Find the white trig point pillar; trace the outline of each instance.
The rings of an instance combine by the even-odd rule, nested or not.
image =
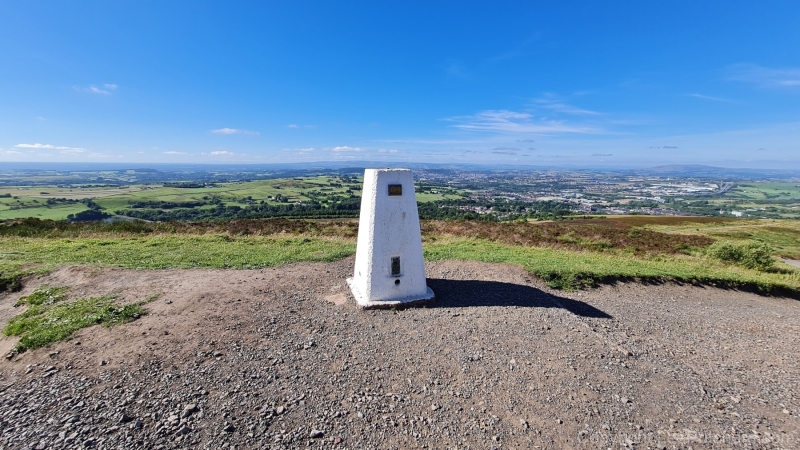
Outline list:
[[[426,302],[434,299],[434,293],[426,284],[425,270],[418,213],[412,174],[409,169],[367,169],[364,176],[354,276],[347,281],[358,304],[363,308],[387,308],[404,304]]]

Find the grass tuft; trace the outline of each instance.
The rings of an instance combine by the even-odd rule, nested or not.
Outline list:
[[[114,296],[99,297],[82,299],[73,302],[43,303],[38,304],[30,303],[27,310],[10,321],[3,331],[5,336],[20,336],[20,340],[15,348],[17,352],[21,353],[27,350],[42,347],[52,343],[68,339],[78,330],[94,325],[102,324],[108,327],[133,321],[146,313],[140,303],[121,305],[113,304]]]
[[[25,305],[32,306],[48,305],[63,301],[66,297],[66,293],[69,288],[67,287],[39,287],[32,293],[30,295],[21,297],[14,306],[16,307]]]

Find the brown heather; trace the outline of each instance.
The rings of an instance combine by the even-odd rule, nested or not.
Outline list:
[[[529,223],[531,222],[504,222],[500,223],[476,221],[426,221],[421,224],[423,236],[440,235],[467,236],[516,246],[533,247],[553,247],[578,250],[624,249],[638,254],[645,253],[661,253],[672,254],[685,252],[692,248],[704,248],[715,241],[707,236],[693,235],[667,234],[635,227],[621,221],[603,220],[577,220],[571,221]]]

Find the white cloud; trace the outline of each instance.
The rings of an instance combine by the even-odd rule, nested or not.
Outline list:
[[[394,149],[380,149],[379,148],[378,153],[389,153],[391,154],[398,153],[398,150]]]
[[[342,146],[338,146],[328,150],[335,153],[343,153],[358,152],[362,152],[365,150],[364,149],[356,147]]]
[[[314,148],[284,148],[280,151],[285,153],[302,154],[306,155],[312,153],[313,153],[317,150]]]
[[[109,95],[119,87],[115,84],[112,83],[102,84],[102,87],[98,87],[94,85],[91,85],[87,87],[74,87],[73,89],[77,91],[82,92],[103,95]]]
[[[56,146],[49,144],[42,144],[38,143],[32,144],[26,144],[18,144],[13,147],[23,149],[48,150],[58,150],[62,153],[83,153],[88,151],[84,148],[82,148],[63,146]]]
[[[235,129],[226,127],[226,128],[211,130],[211,133],[215,134],[228,135],[238,134],[251,135],[259,135],[259,132],[241,129]]]
[[[296,124],[289,124],[285,126],[287,127],[286,128],[296,129],[300,127]]]
[[[234,153],[224,150],[220,150],[222,151],[213,151],[209,154],[216,156],[230,156],[234,155]]]
[[[741,64],[728,67],[729,80],[751,83],[763,88],[785,88],[800,87],[800,68],[778,69],[774,69],[748,64]]]
[[[165,154],[170,155],[186,155],[187,153],[188,152],[171,151],[162,152]]]
[[[602,130],[588,126],[575,126],[566,124],[562,121],[546,120],[534,120],[533,114],[516,112],[507,110],[486,110],[470,116],[463,116],[446,119],[458,123],[452,127],[467,131],[485,131],[492,132],[548,134],[559,133],[577,133],[581,134],[602,133]]]

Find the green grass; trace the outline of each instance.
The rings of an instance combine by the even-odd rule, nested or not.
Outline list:
[[[426,259],[434,261],[448,259],[517,264],[544,280],[552,287],[562,289],[573,289],[620,280],[633,279],[645,282],[658,282],[673,281],[757,290],[762,292],[785,291],[797,293],[800,289],[800,270],[785,273],[757,271],[722,263],[705,257],[684,255],[654,255],[650,257],[638,257],[620,253],[598,252],[580,252],[559,249],[512,246],[477,240],[456,238],[440,242],[429,243],[424,249]]]
[[[46,265],[44,266],[28,262],[23,258],[19,258],[13,261],[8,260],[10,257],[19,256],[0,250],[0,293],[5,291],[14,292],[18,290],[22,287],[22,282],[25,277],[36,275],[42,275],[49,272],[51,267]]]
[[[301,261],[329,261],[343,258],[355,253],[355,243],[332,239],[323,239],[268,237],[230,237],[226,235],[199,236],[160,236],[137,238],[78,239],[0,238],[0,254],[5,255],[7,265],[35,264],[52,267],[63,264],[79,264],[110,265],[136,269],[190,268],[246,268],[269,267]]]
[[[678,281],[770,292],[787,292],[796,297],[800,291],[800,272],[782,264],[771,267],[766,253],[757,265],[744,264],[744,259],[729,260],[707,249],[708,243],[679,252],[664,250],[657,246],[647,251],[635,251],[625,246],[628,240],[649,239],[685,240],[658,235],[654,232],[722,236],[720,242],[734,242],[738,247],[763,242],[759,249],[780,248],[779,255],[800,253],[800,240],[793,238],[800,230],[800,222],[767,220],[716,220],[652,219],[652,224],[635,217],[630,224],[615,225],[611,220],[601,228],[592,222],[574,224],[574,236],[561,229],[555,239],[546,240],[541,236],[555,225],[529,224],[528,234],[541,240],[527,239],[523,229],[505,224],[483,224],[486,236],[476,233],[467,222],[424,222],[424,249],[427,260],[453,259],[518,264],[556,288],[571,289],[628,279],[649,282]],[[27,274],[44,272],[65,264],[111,265],[134,269],[192,268],[230,268],[241,269],[277,266],[300,261],[333,261],[352,255],[355,250],[355,230],[352,222],[272,221],[235,221],[224,224],[173,224],[173,231],[156,230],[156,224],[145,224],[149,231],[128,232],[113,224],[86,231],[90,235],[70,237],[59,234],[33,234],[38,237],[0,236],[0,278],[19,280]],[[598,237],[590,240],[593,245],[580,245],[561,242],[572,237],[587,240],[594,227]],[[79,232],[90,225],[71,225],[58,233]],[[621,226],[620,237],[612,232]]]
[[[15,307],[26,305],[33,306],[47,305],[56,303],[66,299],[66,294],[69,288],[70,287],[39,287],[34,292],[27,296],[23,296],[16,302]]]
[[[112,296],[99,297],[82,299],[72,302],[62,302],[34,304],[29,301],[27,310],[10,320],[2,333],[7,336],[19,336],[20,340],[14,349],[20,353],[30,349],[42,347],[58,341],[69,339],[77,330],[98,324],[102,324],[109,327],[135,320],[145,314],[142,304],[115,305]]]
[[[767,244],[775,250],[776,255],[791,259],[800,259],[800,220],[772,220],[768,219],[752,220],[739,219],[714,222],[695,222],[685,221],[681,223],[648,225],[646,227],[655,231],[668,233],[705,235],[718,240],[728,241],[741,245],[753,241]]]
[[[74,214],[88,209],[84,204],[78,203],[76,204],[63,204],[51,206],[38,206],[26,207],[18,209],[6,209],[0,210],[0,220],[29,217],[34,217],[42,219],[63,220],[70,214]]]

